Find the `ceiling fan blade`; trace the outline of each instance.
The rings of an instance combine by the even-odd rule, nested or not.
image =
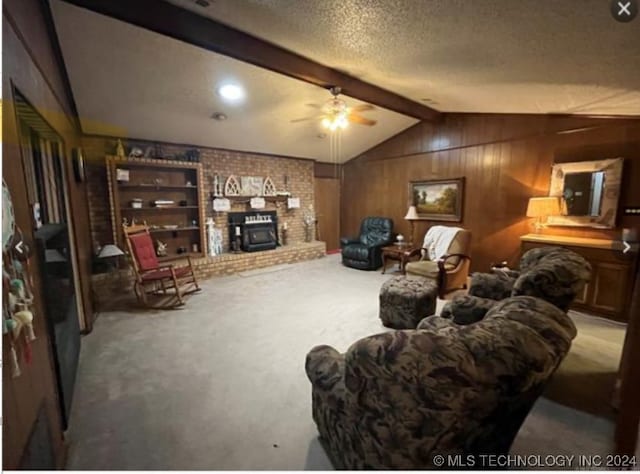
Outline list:
[[[323,114],[318,114],[320,115],[310,116],[312,117],[307,117],[296,119],[291,120],[290,123],[294,123],[299,122],[313,120],[318,120],[326,116]]]
[[[353,107],[351,107],[351,110],[355,112],[361,112],[371,110],[375,110],[376,108],[375,106],[368,104],[364,104],[360,105],[357,105]]]
[[[348,115],[348,120],[353,123],[362,125],[371,126],[376,125],[377,121],[369,119],[366,118],[360,115],[353,113],[352,113]]]

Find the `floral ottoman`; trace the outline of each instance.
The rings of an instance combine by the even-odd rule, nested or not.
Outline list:
[[[424,278],[408,278],[404,276],[398,276],[390,279],[383,284],[380,291],[379,300],[380,304],[379,315],[383,325],[396,329],[415,329],[418,323],[425,317],[435,314],[438,289],[436,283],[430,279]]]

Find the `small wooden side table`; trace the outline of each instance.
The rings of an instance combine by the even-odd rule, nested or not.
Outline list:
[[[382,274],[385,274],[388,260],[394,260],[399,262],[399,269],[404,276],[405,272],[405,266],[409,259],[410,254],[416,247],[411,243],[405,243],[401,244],[393,244],[382,248],[382,259],[383,267]]]

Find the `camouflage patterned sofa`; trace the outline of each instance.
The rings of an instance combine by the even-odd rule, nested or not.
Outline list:
[[[575,298],[584,288],[591,276],[591,266],[583,257],[572,251],[561,247],[548,246],[529,250],[521,258],[519,271],[496,271],[492,273],[477,273],[472,276],[468,294],[455,296],[442,310],[441,317],[452,318],[457,324],[468,324],[481,320],[489,309],[499,300],[512,296],[526,295],[540,297],[566,312]]]
[[[349,469],[419,469],[432,467],[435,454],[468,454],[507,453],[520,427],[545,384],[567,353],[576,334],[575,326],[565,312],[544,300],[527,296],[507,298],[493,306],[482,321],[462,327],[447,319],[432,316],[421,323],[424,329],[392,331],[363,338],[352,345],[344,355],[329,346],[317,346],[306,357],[306,373],[312,384],[313,418],[317,425],[321,440],[335,467]]]

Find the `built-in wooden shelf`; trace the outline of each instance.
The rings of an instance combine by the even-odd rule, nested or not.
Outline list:
[[[164,189],[169,190],[173,189],[177,190],[190,189],[196,190],[199,188],[197,186],[179,185],[166,185],[144,184],[136,184],[122,183],[118,183],[118,187],[121,189],[129,189],[151,191],[160,190]]]
[[[193,256],[202,257],[206,255],[205,214],[206,199],[203,187],[203,169],[201,163],[143,158],[133,158],[106,156],[113,235],[114,242],[125,248],[122,226],[124,221],[130,223],[134,221],[154,227],[150,232],[154,240],[160,239],[167,245],[166,252],[173,257]],[[129,181],[117,181],[118,173],[121,169],[129,172]],[[168,206],[153,206],[153,201],[168,200],[174,203]],[[191,252],[196,244],[198,249],[198,253],[177,254],[178,249],[183,248]],[[131,207],[131,201],[140,202],[143,207]],[[177,228],[164,228],[174,224]],[[183,206],[178,203],[189,204]]]
[[[168,207],[144,207],[140,208],[126,207],[120,207],[121,211],[169,211],[185,209],[199,209],[199,206],[172,206]]]

